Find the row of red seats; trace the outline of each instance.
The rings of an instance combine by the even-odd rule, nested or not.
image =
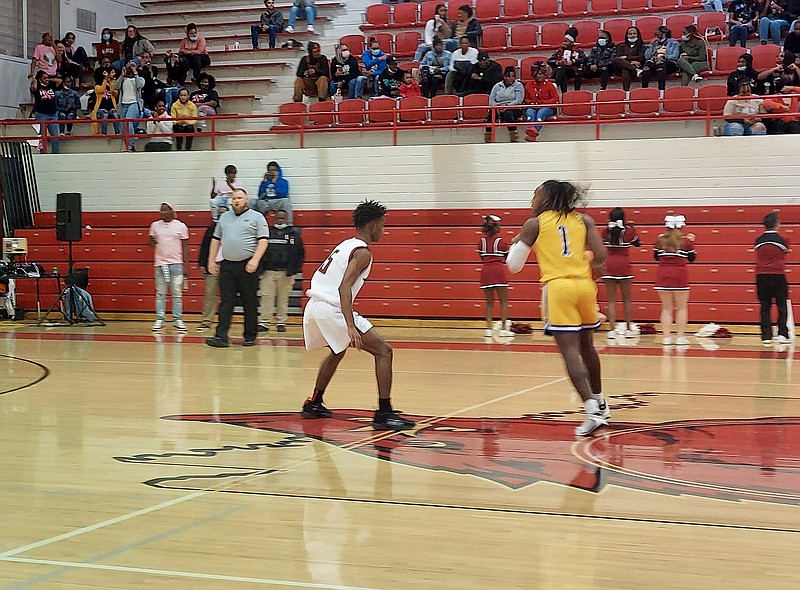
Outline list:
[[[650,11],[668,11],[689,10],[699,7],[700,3],[693,0],[590,0],[524,0],[475,0],[451,0],[447,3],[448,9],[448,18],[453,20],[457,19],[459,7],[466,4],[474,6],[475,17],[482,23],[523,21],[530,18],[539,19],[556,16],[604,16],[623,13],[642,13]],[[386,4],[375,4],[367,7],[365,18],[367,23],[360,28],[367,30],[421,26],[433,17],[438,0],[431,0],[419,4],[412,2],[397,4],[393,6]]]

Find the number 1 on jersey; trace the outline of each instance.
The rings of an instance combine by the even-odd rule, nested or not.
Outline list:
[[[319,268],[318,270],[321,274],[325,274],[332,263],[334,257],[339,251],[339,249],[335,249]]]
[[[565,225],[559,225],[557,228],[561,235],[563,248],[562,251],[562,256],[565,257],[571,256],[571,252],[569,248],[567,229]]]

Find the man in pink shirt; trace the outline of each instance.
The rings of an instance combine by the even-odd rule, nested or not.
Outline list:
[[[160,208],[160,220],[151,223],[149,234],[149,244],[155,251],[156,307],[156,320],[152,329],[159,330],[163,328],[165,319],[167,288],[168,284],[172,297],[173,326],[180,331],[186,331],[187,327],[182,320],[182,292],[184,279],[189,277],[188,256],[188,244],[189,234],[187,226],[176,218],[175,208],[165,201]]]
[[[30,73],[28,78],[32,79],[38,71],[42,70],[46,72],[51,78],[55,76],[57,72],[57,65],[56,51],[54,47],[52,34],[48,32],[43,34],[41,43],[36,46],[33,54]]]

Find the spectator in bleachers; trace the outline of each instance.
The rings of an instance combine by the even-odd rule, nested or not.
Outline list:
[[[767,113],[784,115],[776,118],[765,118],[765,124],[767,129],[767,133],[771,135],[782,134],[800,134],[800,117],[798,97],[790,97],[782,98],[776,97],[763,100],[762,106]],[[790,94],[796,94],[800,91],[800,87],[795,86],[791,86],[785,83],[783,79],[779,79],[775,88],[775,93]]]
[[[284,23],[284,19],[281,11],[276,9],[274,5],[274,0],[264,0],[266,10],[260,15],[260,23],[251,25],[251,31],[252,45],[253,49],[259,49],[259,36],[262,34],[267,34],[269,38],[269,49],[276,48],[277,34],[283,31]]]
[[[98,67],[94,71],[94,81],[95,85],[100,84],[107,76],[109,72],[116,72],[111,66],[111,61],[109,57],[104,57],[98,63]]]
[[[452,27],[452,37],[446,41],[446,46],[449,51],[455,51],[459,45],[459,41],[462,36],[467,36],[471,45],[476,48],[479,48],[482,37],[482,28],[475,16],[472,8],[469,4],[464,4],[459,8],[457,20]]]
[[[140,117],[149,115],[145,113],[142,91],[144,84],[144,80],[138,73],[138,68],[135,62],[131,61],[125,67],[123,75],[115,81],[115,88],[119,91],[118,104],[118,111],[122,119],[137,119]],[[128,135],[128,147],[130,151],[135,151],[135,134],[139,124],[138,121],[127,122]]]
[[[104,58],[108,58],[112,64],[113,63],[120,59],[121,43],[114,38],[113,31],[107,27],[102,29],[100,44],[97,44],[97,62],[101,63]]]
[[[421,85],[424,97],[433,98],[443,88],[445,79],[450,70],[450,65],[452,57],[451,52],[444,49],[444,41],[436,36],[433,43],[433,49],[426,53],[420,65],[420,69],[422,80]]]
[[[58,119],[62,121],[65,120],[75,120],[81,112],[81,107],[79,95],[73,88],[73,78],[69,76],[65,76],[62,81],[62,86],[56,96],[57,109]],[[60,124],[60,134],[69,136],[72,132],[73,124]]]
[[[766,45],[771,37],[772,44],[780,45],[782,36],[784,31],[788,30],[792,17],[787,11],[787,4],[786,0],[764,0],[758,5],[761,6],[759,25],[759,36],[761,45]]]
[[[194,83],[198,80],[202,69],[211,65],[211,60],[207,51],[207,43],[204,37],[198,33],[197,26],[193,23],[189,23],[186,28],[186,35],[182,40],[179,49],[179,61],[178,66],[182,73],[182,79],[179,74],[179,79],[184,83],[189,70],[191,70],[193,75],[192,80]]]
[[[681,86],[687,86],[691,82],[699,82],[703,79],[699,74],[709,69],[708,52],[704,38],[700,35],[695,25],[688,25],[684,30],[680,47],[680,56],[676,63],[682,74]]]
[[[173,103],[171,110],[171,116],[175,121],[173,124],[173,130],[175,134],[194,134],[197,121],[197,106],[189,98],[189,93],[187,89],[183,88],[179,93],[177,102]],[[185,151],[191,151],[193,140],[193,135],[186,136],[176,135],[176,150],[179,151],[183,148],[185,138]]]
[[[524,104],[531,105],[525,112],[528,122],[542,122],[554,116],[556,107],[544,105],[556,105],[559,101],[558,91],[554,84],[548,80],[548,65],[542,60],[531,65],[530,73],[532,78],[525,86],[525,95]],[[526,129],[526,141],[536,141],[543,125],[535,125]]]
[[[340,95],[347,93],[348,98],[357,99],[362,98],[367,81],[367,76],[363,75],[361,72],[358,60],[351,52],[347,45],[343,44],[335,47],[335,55],[330,64],[331,79],[329,92],[331,96],[336,95],[338,91]]]
[[[65,53],[70,60],[80,65],[84,69],[89,68],[89,59],[87,53],[84,48],[80,46],[76,47],[74,45],[76,38],[74,32],[68,32],[64,37],[62,41],[65,47]]]
[[[304,94],[310,97],[316,97],[321,101],[326,101],[329,97],[330,66],[328,58],[321,53],[321,47],[319,43],[312,41],[307,44],[308,53],[300,60],[296,73],[293,98],[295,102],[302,102]]]
[[[83,70],[82,66],[70,60],[66,53],[66,47],[62,41],[57,41],[53,44],[56,50],[57,70],[57,76],[62,79],[67,76],[79,80]]]
[[[725,136],[760,135],[766,135],[766,128],[759,115],[762,105],[762,100],[752,98],[752,87],[749,80],[743,80],[740,84],[738,95],[731,98],[726,102],[723,113],[726,123],[723,132]]]
[[[398,89],[400,97],[403,98],[422,97],[422,92],[419,85],[413,78],[410,72],[406,71],[403,74],[403,81]]]
[[[158,67],[152,63],[152,56],[150,52],[144,52],[140,57],[141,62],[138,71],[140,76],[144,79],[145,83],[142,92],[145,108],[150,109],[154,108],[158,95],[163,93],[163,91],[166,87],[166,84],[158,78],[159,72]]]
[[[211,209],[212,217],[216,222],[220,206],[230,210],[232,194],[235,189],[245,189],[244,184],[236,178],[238,171],[234,165],[227,165],[224,169],[225,178],[218,180],[212,177],[211,204]]]
[[[40,121],[42,126],[46,126],[46,132],[50,138],[49,143],[50,152],[54,154],[58,154],[60,150],[59,131],[56,97],[58,89],[56,82],[51,81],[50,76],[43,70],[39,70],[31,81],[30,88],[30,92],[34,99],[34,104],[33,111],[35,120]]]
[[[293,0],[293,5],[290,10],[288,26],[286,28],[286,32],[290,33],[294,33],[294,27],[298,16],[305,16],[307,23],[307,31],[311,33],[315,33],[315,25],[316,11],[315,0]]]
[[[145,152],[166,152],[172,150],[173,141],[172,134],[174,133],[173,122],[169,113],[163,100],[158,100],[153,111],[150,119],[146,122],[146,128],[147,134],[165,134],[163,136],[150,138],[145,147]]]
[[[106,119],[115,119],[114,126],[115,135],[120,133],[120,127],[116,120],[120,118],[117,107],[118,90],[114,86],[114,82],[116,75],[115,71],[109,65],[104,71],[104,77],[94,88],[95,103],[92,112],[91,119],[96,122],[92,124],[92,132],[96,134],[99,132],[106,136],[107,132],[107,126]],[[98,120],[103,120],[102,124],[97,123]],[[110,58],[103,58],[106,61]]]
[[[746,81],[754,85],[758,77],[758,72],[752,67],[753,61],[753,57],[748,53],[744,53],[739,57],[737,69],[729,74],[727,81],[727,92],[728,96],[736,96],[742,83]]]
[[[265,215],[269,211],[285,211],[290,225],[293,221],[293,210],[289,195],[289,183],[283,176],[282,170],[279,164],[274,161],[270,161],[267,166],[267,170],[259,187],[258,192],[258,198],[251,201],[251,207]]]
[[[138,67],[141,63],[140,56],[147,51],[152,55],[156,50],[152,43],[146,38],[141,35],[136,26],[130,25],[126,29],[125,37],[120,47],[120,58],[112,64],[115,69],[122,70],[129,62],[134,61]]]
[[[452,29],[450,24],[447,19],[447,5],[443,3],[437,5],[435,8],[434,16],[426,22],[423,33],[423,42],[418,46],[413,59],[416,62],[421,62],[426,53],[432,50],[434,38],[436,37],[449,39],[452,34]]]
[[[473,65],[463,96],[471,94],[484,94],[489,95],[496,84],[503,80],[503,71],[498,63],[490,59],[488,52],[484,51],[479,51],[478,56],[478,62]]]
[[[490,106],[501,106],[510,108],[496,110],[496,120],[508,123],[517,123],[523,116],[521,108],[514,108],[524,104],[525,90],[522,84],[516,80],[516,68],[508,65],[503,72],[503,80],[495,85],[491,92],[489,102]],[[518,142],[517,125],[507,126],[510,142]],[[491,132],[488,128],[485,134],[486,143],[491,141]],[[493,117],[491,111],[489,117]]]
[[[706,12],[724,12],[723,4],[722,0],[702,0],[701,4]]]
[[[460,47],[452,53],[451,60],[451,67],[445,79],[445,85],[444,94],[459,94],[464,91],[470,75],[472,68],[478,61],[478,50],[470,45],[468,36],[462,36],[460,39]]]
[[[378,95],[396,98],[400,97],[399,88],[403,81],[405,72],[399,68],[396,60],[390,56],[386,61],[386,68],[381,74],[378,79]]]
[[[666,86],[666,80],[668,76],[678,71],[677,61],[680,56],[680,43],[672,37],[671,30],[664,26],[660,26],[656,31],[653,39],[645,51],[645,60],[642,73],[642,87],[647,89],[652,78],[656,76],[659,90],[664,90]]]
[[[645,47],[638,27],[629,27],[626,32],[626,39],[617,45],[614,63],[615,68],[621,76],[623,88],[626,92],[630,90],[632,80],[639,77],[642,72],[642,67],[645,61]]]
[[[212,116],[217,114],[217,110],[220,105],[220,97],[215,89],[216,81],[214,77],[207,73],[201,73],[197,82],[199,88],[190,94],[190,100],[197,106],[197,113],[199,117]]]
[[[613,41],[611,34],[600,29],[597,42],[592,48],[584,60],[581,76],[584,79],[591,79],[599,76],[601,90],[606,90],[611,73],[616,53],[616,46]]]
[[[57,77],[58,63],[56,50],[54,46],[52,33],[47,32],[42,35],[41,42],[35,47],[31,62],[30,72],[28,78],[32,80],[39,71],[44,71],[48,76],[48,80],[53,79],[54,82]],[[56,83],[60,83],[59,79]]]
[[[755,93],[761,95],[777,94],[776,86],[778,82],[782,80],[785,85],[796,86],[800,85],[800,69],[795,62],[796,58],[793,53],[785,51],[781,51],[776,59],[776,65],[757,74],[756,82]]]
[[[574,79],[574,90],[580,90],[582,81],[581,76],[582,69],[585,58],[584,52],[576,45],[575,40],[574,31],[568,31],[565,35],[561,47],[554,52],[549,59],[548,63],[554,72],[555,83],[560,89],[562,93],[567,92],[568,82],[570,79]]]
[[[376,94],[380,94],[379,81],[380,77],[387,67],[386,63],[390,56],[381,50],[379,42],[373,37],[369,39],[369,46],[363,53],[362,60],[367,70],[367,74],[372,80]]]
[[[151,224],[149,230],[149,246],[154,249],[154,258],[156,289],[156,321],[151,329],[158,330],[163,328],[166,315],[166,306],[167,288],[171,291],[173,323],[174,328],[184,332],[187,328],[182,319],[183,304],[182,300],[183,282],[190,275],[189,260],[189,231],[187,226],[176,218],[174,206],[164,201],[160,207],[160,219]]]
[[[211,274],[207,268],[211,243],[219,215],[227,211],[229,207],[221,206],[213,209],[212,214],[212,220],[210,224],[207,228],[200,246],[198,257],[198,265],[203,273],[204,279],[204,300],[201,323],[196,327],[197,331],[205,331],[211,327],[215,316],[217,307],[219,286],[218,279],[218,275]],[[221,262],[222,258],[218,256],[217,263]]]
[[[277,210],[274,223],[269,229],[269,245],[261,263],[260,291],[261,295],[260,310],[261,316],[258,327],[258,331],[268,332],[274,313],[278,333],[286,332],[286,322],[288,315],[289,299],[295,283],[295,275],[301,271],[305,255],[305,251],[300,232],[288,219],[286,211]]]
[[[796,55],[800,54],[800,20],[794,22],[793,28],[786,37],[784,43],[784,50],[790,51]]]
[[[748,35],[756,30],[759,17],[758,12],[758,6],[754,0],[733,0],[728,7],[729,41],[731,48],[740,42],[742,48],[746,48]]]

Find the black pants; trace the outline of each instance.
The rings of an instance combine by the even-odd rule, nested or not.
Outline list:
[[[581,90],[582,80],[581,71],[571,66],[560,66],[556,68],[554,76],[556,86],[558,86],[562,93],[567,92],[568,84],[568,80],[574,78],[574,90]]]
[[[209,56],[206,54],[193,54],[189,55],[182,55],[180,58],[180,64],[183,69],[182,71],[185,72],[192,70],[193,79],[197,80],[199,77],[202,69],[210,65],[211,61]],[[184,81],[185,79],[186,73],[183,73]]]
[[[796,121],[790,121],[788,122],[777,119],[768,119],[765,121],[767,128],[768,134],[800,134],[800,122]]]
[[[259,281],[257,273],[248,273],[245,269],[248,260],[238,261],[223,260],[220,265],[219,278],[220,303],[219,308],[219,322],[216,329],[216,336],[227,341],[237,295],[239,293],[244,313],[244,340],[255,340],[257,331],[257,311],[258,301],[257,294]]]
[[[497,111],[497,122],[514,123],[518,123],[522,115],[522,109],[506,109],[508,110]],[[517,125],[509,126],[506,128],[510,131],[517,131]],[[487,122],[491,122],[492,114],[491,112],[487,118]],[[487,133],[491,132],[491,128],[487,126],[486,131]]]
[[[646,61],[644,65],[644,69],[642,73],[642,88],[648,88],[651,80],[655,77],[658,82],[658,90],[665,90],[667,77],[672,74],[678,71],[677,63],[667,60],[659,62]]]
[[[760,323],[762,340],[772,340],[771,307],[773,298],[778,309],[778,334],[788,338],[787,315],[787,307],[788,287],[785,275],[779,275],[757,274],[756,278],[757,282],[757,294],[760,304]]]
[[[609,82],[610,74],[609,67],[598,67],[597,71],[593,71],[587,66],[582,72],[582,79],[592,79],[598,77],[600,78],[601,90],[605,90]]]
[[[172,150],[172,145],[168,143],[164,142],[150,141],[145,146],[145,152],[163,152]]]
[[[176,150],[179,151],[183,148],[185,138],[186,151],[192,150],[193,136],[186,136],[176,135],[175,139],[176,141]],[[173,132],[177,134],[190,133],[194,133],[196,128],[192,125],[183,125],[173,124]]]

